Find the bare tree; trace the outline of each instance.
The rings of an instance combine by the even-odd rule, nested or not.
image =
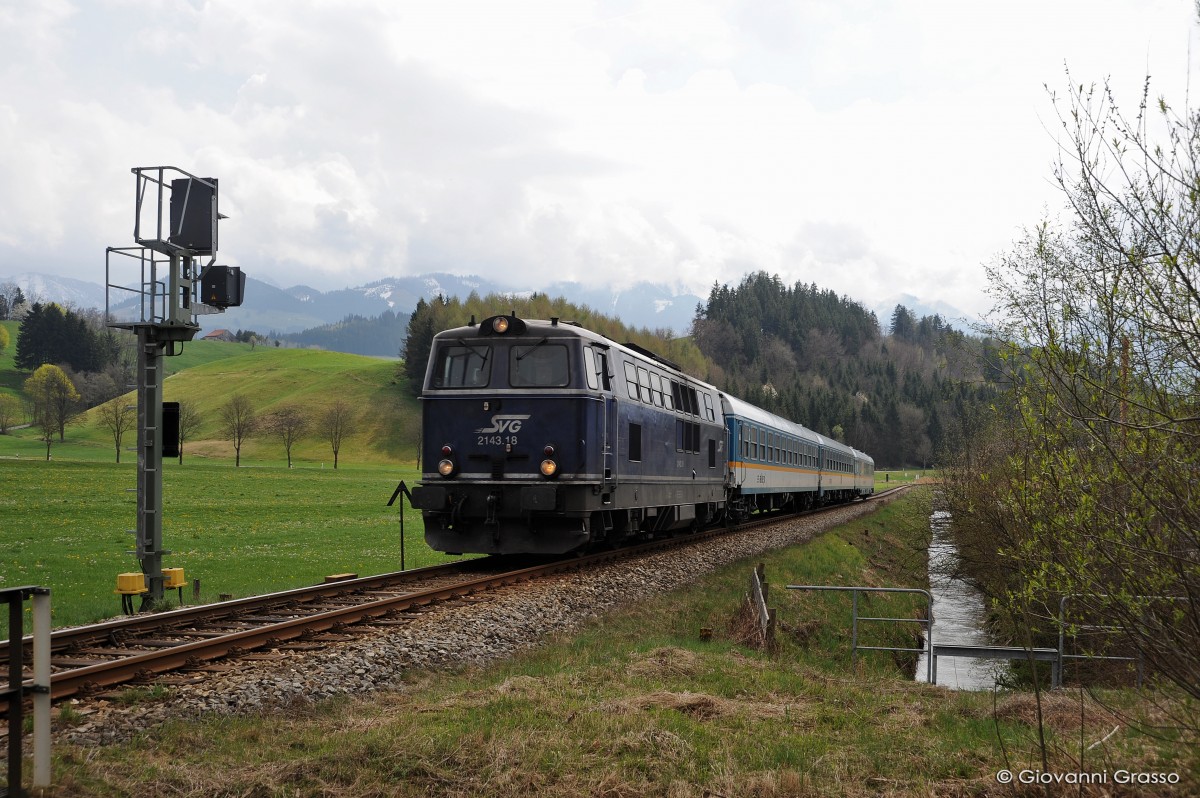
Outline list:
[[[136,407],[128,404],[120,397],[101,404],[97,410],[97,424],[109,431],[113,438],[116,455],[116,462],[120,463],[121,446],[124,435],[136,425]]]
[[[294,405],[288,405],[275,410],[267,417],[265,426],[269,433],[280,440],[284,444],[289,470],[292,466],[292,449],[295,442],[302,438],[308,428],[309,418],[301,407]]]
[[[357,417],[350,403],[344,400],[338,400],[323,411],[318,418],[318,430],[320,435],[330,443],[334,457],[334,469],[338,467],[339,451],[344,440],[355,431]]]
[[[1081,643],[1092,653],[1136,653],[1163,688],[1172,686],[1187,700],[1160,703],[1163,719],[1194,731],[1200,727],[1200,494],[1195,487],[1200,468],[1200,309],[1200,111],[1179,113],[1144,94],[1135,118],[1124,116],[1107,86],[1091,89],[1072,81],[1060,116],[1066,144],[1055,175],[1071,213],[1069,222],[1040,224],[988,273],[998,302],[996,336],[1012,342],[1002,361],[1010,371],[1010,399],[996,408],[996,423],[964,447],[962,464],[949,472],[947,489],[958,535],[984,541],[977,548],[994,559],[987,573],[1002,583],[991,591],[1018,622],[1053,639],[1062,602],[1070,597],[1070,624],[1102,624],[1113,633]]]
[[[235,394],[221,407],[222,430],[226,438],[233,442],[235,449],[235,467],[240,467],[240,451],[244,442],[254,434],[258,427],[258,416],[249,398],[243,394]]]
[[[183,450],[185,441],[190,440],[199,429],[203,420],[202,416],[195,402],[190,400],[180,400],[179,405],[179,450],[178,461],[181,465],[183,461]]]

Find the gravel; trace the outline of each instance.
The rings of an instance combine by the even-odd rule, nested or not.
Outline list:
[[[607,611],[681,587],[729,563],[806,541],[828,529],[871,512],[897,494],[866,504],[854,504],[820,514],[574,573],[549,577],[405,614],[405,625],[359,625],[350,639],[331,643],[319,651],[278,650],[218,666],[218,671],[187,675],[185,685],[180,677],[162,679],[168,690],[166,699],[123,703],[100,697],[73,701],[75,725],[55,729],[55,742],[91,746],[123,741],[167,720],[259,712],[342,695],[400,688],[406,673],[487,664],[538,644],[547,635],[572,631]]]

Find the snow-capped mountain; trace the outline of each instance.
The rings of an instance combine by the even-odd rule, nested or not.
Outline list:
[[[621,292],[574,283],[560,283],[544,287],[515,288],[478,277],[437,273],[406,277],[389,278],[354,287],[325,292],[303,285],[282,289],[248,275],[244,304],[220,314],[199,317],[204,333],[218,328],[255,330],[261,333],[293,333],[341,321],[351,315],[373,318],[389,310],[399,315],[409,315],[419,299],[429,300],[439,296],[466,298],[470,293],[524,295],[537,292],[565,298],[619,318],[627,324],[653,329],[669,328],[679,335],[686,334],[700,298],[692,295],[677,295],[666,286],[644,283]],[[0,282],[15,281],[31,301],[53,301],[78,307],[105,307],[104,286],[94,283],[39,274],[24,274],[9,278],[0,278]]]

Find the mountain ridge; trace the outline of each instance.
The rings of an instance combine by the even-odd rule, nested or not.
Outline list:
[[[647,281],[619,290],[568,281],[557,282],[542,288],[521,288],[475,275],[460,276],[438,271],[411,276],[383,278],[356,286],[324,291],[300,284],[285,288],[247,275],[246,302],[221,314],[199,317],[202,335],[218,329],[253,330],[262,333],[292,334],[340,322],[351,316],[375,318],[389,310],[408,316],[421,298],[428,301],[439,295],[466,298],[470,293],[527,296],[536,293],[562,297],[619,319],[631,326],[650,329],[669,329],[676,335],[688,335],[697,305],[706,303],[707,297],[677,292],[665,284]],[[105,290],[103,284],[46,274],[27,272],[0,280],[17,284],[30,301],[52,301],[80,309],[105,307]],[[937,313],[963,331],[976,319],[938,300],[930,303],[906,293],[869,307],[885,327],[896,304],[905,304],[917,317]]]

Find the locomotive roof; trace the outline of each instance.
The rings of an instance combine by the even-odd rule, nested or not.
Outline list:
[[[683,371],[679,365],[633,342],[621,343],[602,334],[584,327],[578,322],[560,319],[550,320],[520,318],[526,327],[525,335],[535,334],[565,338],[578,337],[597,343],[607,348],[616,348],[635,358],[653,362],[657,367],[672,371],[681,378],[689,381],[697,386],[716,391],[715,387]],[[503,338],[480,332],[485,323],[495,316],[479,322],[441,331],[435,337],[444,337],[449,338],[468,337]]]

